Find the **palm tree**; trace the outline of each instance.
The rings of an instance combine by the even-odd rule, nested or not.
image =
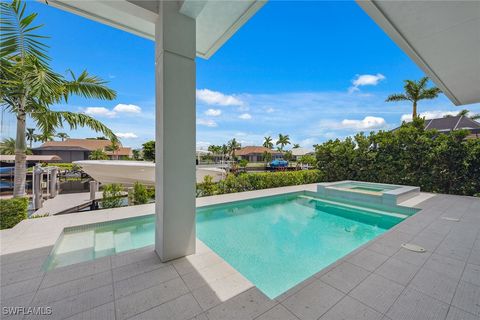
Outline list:
[[[293,147],[291,148],[296,149],[300,148],[300,144],[293,144]]]
[[[96,149],[98,150],[94,150],[90,153],[89,158],[91,160],[108,160],[108,155],[101,149]]]
[[[46,131],[39,135],[36,135],[36,140],[41,142],[44,143],[48,141],[53,141],[55,136],[54,132]]]
[[[268,137],[264,137],[264,140],[263,147],[270,149],[274,148],[273,147],[273,140],[269,135]]]
[[[60,132],[56,134],[57,137],[61,139],[61,141],[65,141],[64,140],[69,138],[69,135],[68,134],[63,132]]]
[[[227,145],[225,144],[224,143],[221,147],[221,149],[222,157],[226,157],[224,156],[228,155],[229,150]]]
[[[110,145],[105,148],[107,151],[111,151],[113,154],[113,158],[118,160],[118,155],[116,155],[116,153],[120,148],[118,141],[112,140]]]
[[[55,128],[62,127],[65,122],[71,129],[86,126],[104,134],[114,140],[118,139],[111,130],[99,121],[85,114],[80,114],[67,111],[54,111],[50,109],[51,104],[66,103],[71,95],[77,95],[87,98],[93,98],[111,100],[116,97],[116,92],[108,88],[103,80],[84,71],[77,77],[70,71],[70,80],[50,69],[46,46],[41,40],[47,38],[35,33],[42,25],[34,25],[37,13],[26,14],[26,4],[19,0],[14,0],[10,3],[0,2],[0,9],[0,67],[0,104],[8,111],[15,114],[17,119],[15,154],[15,171],[13,197],[23,197],[25,193],[26,169],[26,120],[29,116],[42,132],[54,132]]]
[[[12,138],[4,138],[0,143],[0,154],[5,155],[14,155],[15,153],[15,140]]]
[[[463,116],[468,117],[473,120],[477,120],[480,119],[480,113],[478,114],[474,114],[470,115],[469,116],[470,112],[468,109],[464,109],[460,111],[459,111],[457,115],[458,116]]]
[[[26,138],[28,142],[29,140],[29,146],[30,150],[32,147],[32,143],[36,141],[37,140],[37,136],[38,135],[34,134],[35,129],[33,128],[27,128],[26,134]]]
[[[411,80],[405,80],[404,91],[406,92],[399,94],[393,94],[387,97],[386,102],[408,101],[412,102],[412,117],[414,120],[417,116],[417,105],[420,100],[431,99],[437,98],[441,91],[439,88],[435,87],[427,88],[427,86],[429,79],[428,77],[424,77],[417,81]]]
[[[278,139],[276,143],[276,145],[280,145],[280,151],[283,151],[285,145],[287,145],[291,143],[290,140],[289,135],[285,135],[279,134]]]
[[[15,153],[15,139],[11,138],[4,138],[0,143],[0,154],[5,155],[14,155]],[[32,154],[31,150],[30,149],[26,149],[26,154]]]
[[[235,138],[231,139],[233,140],[228,141],[227,145],[228,151],[228,152],[231,156],[233,161],[235,158],[235,153],[236,149],[237,149],[241,148],[241,144],[237,142]]]

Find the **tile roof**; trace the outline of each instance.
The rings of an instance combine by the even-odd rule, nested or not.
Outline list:
[[[80,150],[91,151],[100,149],[105,151],[107,154],[111,155],[114,153],[111,151],[106,151],[105,149],[112,144],[109,140],[85,139],[67,139],[64,141],[49,141],[44,143],[39,147],[35,150]],[[115,152],[115,155],[122,156],[131,156],[132,152],[131,148],[127,147],[123,147],[119,142],[120,149]]]
[[[267,152],[273,154],[281,154],[281,152],[275,151],[262,146],[247,146],[245,147],[235,151],[235,155],[240,156],[242,156],[250,154],[262,154],[265,152]]]

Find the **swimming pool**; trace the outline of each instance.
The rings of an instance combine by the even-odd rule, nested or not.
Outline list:
[[[196,215],[197,237],[255,285],[270,298],[275,297],[339,259],[363,244],[383,233],[408,216],[391,212],[383,212],[318,199],[301,193],[277,196],[199,208]],[[47,270],[154,244],[155,215],[150,215],[116,222],[107,222],[94,225],[66,229],[58,241],[46,264]]]

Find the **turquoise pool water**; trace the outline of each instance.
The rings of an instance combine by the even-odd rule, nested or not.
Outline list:
[[[254,284],[271,299],[275,297],[324,268],[363,244],[381,234],[401,221],[403,217],[381,214],[365,209],[344,206],[297,194],[271,197],[197,209],[197,237]],[[95,226],[78,228],[65,231],[57,243],[47,263],[47,270],[154,244],[154,215],[117,222],[110,222]]]
[[[396,189],[400,188],[398,187],[400,186],[374,183],[362,182],[348,182],[344,183],[340,183],[332,185],[334,187],[339,187],[348,189],[359,190],[367,191],[380,192],[384,192]]]

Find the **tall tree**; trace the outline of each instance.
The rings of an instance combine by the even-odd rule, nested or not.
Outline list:
[[[463,116],[468,117],[473,120],[477,120],[480,119],[480,113],[478,114],[471,114],[471,113],[468,109],[464,109],[460,111],[459,111],[457,115],[458,116]]]
[[[273,147],[273,138],[272,140],[271,136],[266,136],[268,137],[264,137],[263,147],[270,149],[274,148]]]
[[[14,155],[15,153],[15,140],[12,138],[4,138],[0,143],[0,154],[5,155]],[[26,154],[32,154],[31,150],[30,149],[26,149]]]
[[[118,141],[114,140],[112,140],[109,146],[106,147],[106,150],[112,152],[112,158],[119,160],[118,159],[118,155],[117,153],[120,148]]]
[[[227,145],[229,154],[231,155],[233,161],[235,158],[235,151],[240,148],[241,148],[241,144],[234,138],[232,140],[228,141]]]
[[[294,146],[291,148],[296,149],[300,148],[300,144],[297,143],[292,145]]]
[[[32,143],[36,141],[37,137],[38,136],[34,133],[35,129],[33,128],[27,128],[26,134],[26,138],[29,143],[29,147],[31,150],[32,146]]]
[[[69,135],[68,134],[63,132],[60,132],[56,134],[57,137],[61,139],[61,141],[65,141],[64,140],[69,138]]]
[[[89,155],[89,160],[108,160],[109,158],[107,154],[101,149],[98,149],[91,151]]]
[[[283,151],[284,147],[289,144],[291,143],[290,140],[289,135],[287,135],[279,134],[278,139],[276,143],[276,145],[280,145],[280,151]]]
[[[427,88],[427,86],[429,79],[428,77],[424,77],[417,81],[413,80],[405,80],[404,89],[404,93],[394,94],[387,97],[386,102],[410,101],[412,104],[412,118],[414,119],[418,116],[417,111],[417,105],[420,100],[431,99],[437,98],[441,91],[440,89],[434,86],[434,87]]]
[[[43,133],[36,136],[36,139],[41,142],[44,143],[48,141],[53,141],[55,136],[55,134],[50,131],[44,131]]]
[[[50,69],[46,43],[42,42],[46,37],[36,33],[43,25],[34,25],[37,13],[26,14],[26,4],[19,0],[15,0],[10,3],[0,2],[0,88],[0,104],[7,110],[15,115],[17,119],[15,155],[15,171],[13,197],[25,196],[26,169],[26,120],[29,116],[36,124],[37,128],[43,132],[54,132],[55,128],[62,127],[65,122],[72,129],[85,125],[96,131],[101,132],[113,140],[118,139],[111,130],[99,121],[87,115],[75,113],[68,111],[54,111],[50,109],[51,105],[63,102],[67,103],[70,96],[75,95],[87,98],[93,98],[111,100],[116,97],[116,92],[107,87],[103,80],[84,71],[77,77],[70,70],[70,80]]]
[[[143,159],[147,161],[155,161],[155,141],[152,140],[142,144],[142,147]]]

